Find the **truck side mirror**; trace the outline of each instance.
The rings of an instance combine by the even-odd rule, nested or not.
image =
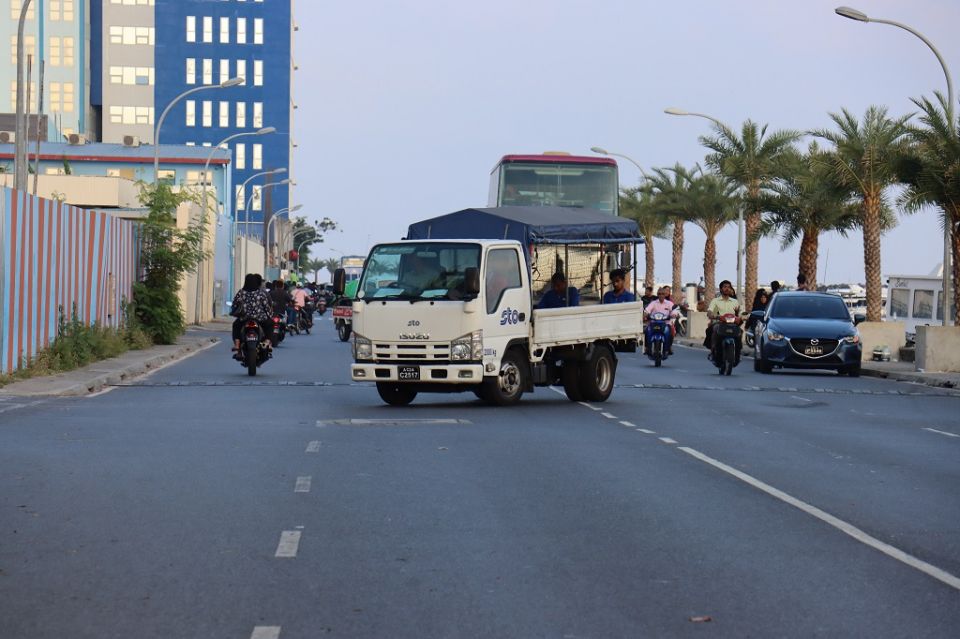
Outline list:
[[[464,274],[464,291],[466,295],[478,295],[480,291],[480,280],[479,269],[475,267],[466,267]]]
[[[346,276],[344,268],[339,268],[334,271],[333,280],[333,292],[337,295],[343,295],[345,288],[345,282]]]

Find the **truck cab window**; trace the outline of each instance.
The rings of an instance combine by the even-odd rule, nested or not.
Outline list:
[[[487,257],[485,286],[487,314],[494,313],[497,309],[504,291],[513,288],[518,288],[522,285],[521,280],[519,258],[515,249],[491,249]]]

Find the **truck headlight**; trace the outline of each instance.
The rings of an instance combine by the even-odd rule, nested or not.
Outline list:
[[[372,344],[370,340],[358,334],[354,333],[354,343],[353,347],[355,360],[372,360]]]
[[[458,361],[471,360],[478,361],[482,359],[483,351],[483,347],[482,330],[478,330],[457,338],[451,342],[450,351],[451,361]]]

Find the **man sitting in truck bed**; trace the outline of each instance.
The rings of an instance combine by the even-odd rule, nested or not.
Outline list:
[[[579,293],[576,287],[568,287],[566,276],[560,272],[556,272],[551,278],[551,289],[544,294],[536,308],[541,309],[551,308],[572,307],[579,306]]]
[[[613,289],[604,294],[602,304],[633,302],[637,301],[635,295],[631,292],[625,289],[625,280],[626,274],[623,269],[618,268],[611,271],[609,275]]]

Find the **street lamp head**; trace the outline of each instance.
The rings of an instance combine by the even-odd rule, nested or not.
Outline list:
[[[290,208],[288,212],[292,213],[302,209],[303,205],[301,203]]]
[[[689,112],[675,107],[665,108],[664,111],[665,114],[681,116],[685,115],[689,115]]]
[[[279,168],[268,171],[264,174],[270,174],[268,175],[286,173],[287,169],[284,167],[280,168]]]
[[[609,153],[607,150],[601,147],[597,146],[593,146],[590,150],[595,153],[601,154],[604,155],[608,155]]]
[[[265,127],[260,129],[255,132],[255,135],[263,135],[270,134],[276,132],[276,128],[274,127]]]
[[[850,7],[843,6],[835,8],[835,13],[843,17],[862,22],[869,22],[870,18],[864,13]]]
[[[286,185],[291,183],[291,181],[288,177],[287,179],[280,180],[280,181],[275,184],[282,185]]]
[[[243,84],[245,80],[243,77],[235,77],[227,80],[219,84],[219,88],[227,88]]]

